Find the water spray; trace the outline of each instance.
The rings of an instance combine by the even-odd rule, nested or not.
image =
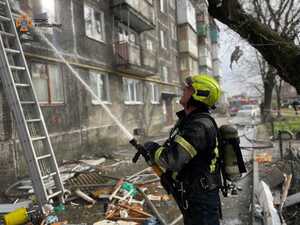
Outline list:
[[[132,161],[136,163],[141,155],[144,156],[144,157],[147,162],[151,162],[150,161],[143,146],[139,144],[138,143],[136,139],[134,137],[128,130],[119,120],[115,115],[113,115],[111,111],[94,92],[88,84],[82,79],[78,73],[67,61],[54,45],[53,43],[49,41],[47,37],[39,30],[35,27],[33,27],[33,32],[39,35],[52,49],[59,58],[67,67],[70,71],[73,76],[79,81],[92,96],[93,97],[99,102],[102,107],[110,117],[119,127],[127,137],[129,139],[129,143],[134,147],[136,148],[137,152],[134,157]],[[14,6],[20,14],[27,15],[27,14],[14,4],[13,3]],[[152,166],[154,165],[149,165]]]
[[[39,34],[46,43],[54,50],[56,54],[63,62],[68,68],[75,77],[95,99],[99,102],[102,107],[116,124],[117,124],[126,135],[128,137],[129,141],[130,144],[137,149],[137,152],[134,157],[132,161],[136,163],[141,155],[144,156],[145,160],[148,162],[149,160],[146,155],[144,147],[137,142],[137,141],[124,125],[122,124],[116,116],[114,116],[110,110],[101,100],[94,92],[90,87],[80,76],[76,70],[71,66],[57,49],[48,39],[45,35],[36,29],[35,28],[35,32]]]

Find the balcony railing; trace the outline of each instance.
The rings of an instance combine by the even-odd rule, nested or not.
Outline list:
[[[140,46],[124,41],[125,42],[121,41],[115,43],[115,47],[116,63],[118,65],[129,65],[127,64],[141,66],[141,53]]]
[[[123,70],[130,70],[130,72],[143,76],[150,76],[155,75],[155,74],[157,70],[157,60],[155,54],[150,54],[148,50],[143,50],[139,45],[132,43],[124,41],[119,41],[114,43],[115,61],[115,65],[118,69]]]
[[[114,0],[113,3],[113,10],[115,15],[124,23],[130,26],[134,29],[139,32],[143,32],[143,31],[152,29],[155,27],[154,18],[154,12],[153,5],[150,4],[149,1],[145,0]]]

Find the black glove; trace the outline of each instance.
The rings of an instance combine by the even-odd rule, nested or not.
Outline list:
[[[152,161],[153,162],[154,162],[154,158],[156,150],[161,146],[159,144],[155,142],[150,141],[145,143],[144,144],[143,146],[146,152],[146,153],[148,160]]]
[[[168,194],[174,194],[174,190],[173,192],[174,186],[173,188],[172,172],[168,170],[165,173],[164,172],[160,178],[161,185],[162,185]]]

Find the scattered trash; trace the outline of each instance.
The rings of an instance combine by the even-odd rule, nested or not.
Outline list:
[[[104,158],[97,160],[82,160],[65,164],[61,168],[63,180],[68,192],[68,197],[65,204],[80,209],[88,209],[103,203],[105,219],[93,224],[98,225],[135,225],[139,224],[156,225],[160,224],[164,225],[168,224],[162,218],[151,201],[170,201],[170,196],[162,193],[155,183],[155,190],[151,185],[159,180],[157,176],[149,167],[132,175],[121,179],[104,175],[96,167],[100,164],[105,162]],[[20,225],[29,222],[29,224],[58,225],[69,224],[66,220],[60,221],[60,215],[65,214],[66,208],[64,204],[53,205],[47,204],[43,206],[43,211],[30,211],[31,201],[20,201],[18,197],[16,201],[14,198],[14,204],[4,204],[0,205],[0,212],[7,213],[12,212],[4,216],[5,221],[5,225]],[[21,196],[29,197],[28,194],[32,195],[32,188],[30,180],[25,179],[16,183],[7,190],[8,196],[12,197],[17,190],[22,191]],[[83,205],[81,199],[91,204]],[[51,186],[53,181],[48,180],[48,185]],[[145,210],[150,208],[151,212]],[[147,206],[143,206],[146,202]]]
[[[7,204],[0,204],[0,213],[3,214],[11,212],[17,210],[19,208],[29,208],[30,204],[32,204],[32,201],[30,200],[25,200],[27,201],[17,202],[19,203]]]
[[[96,201],[86,194],[84,193],[79,189],[78,188],[75,192],[75,194],[79,197],[92,204],[95,204],[96,202]]]
[[[49,225],[54,223],[58,223],[59,220],[57,216],[55,215],[50,215],[46,218],[45,223],[47,225]]]
[[[153,217],[151,217],[151,218],[146,220],[142,225],[160,225],[160,223],[157,218]]]
[[[256,218],[263,219],[263,210],[259,204],[255,204],[254,207],[254,215]]]
[[[272,161],[272,154],[270,153],[259,153],[259,154],[257,153],[255,157],[256,162],[261,163],[273,162]]]

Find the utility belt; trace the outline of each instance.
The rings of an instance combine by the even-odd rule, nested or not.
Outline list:
[[[220,187],[219,178],[217,174],[210,174],[206,176],[202,174],[196,177],[192,180],[186,179],[180,180],[176,180],[172,178],[172,172],[166,171],[161,177],[161,183],[162,185],[168,193],[168,194],[172,194],[176,200],[179,206],[182,210],[187,210],[188,206],[188,202],[186,196],[190,194],[188,193],[203,192],[209,192],[217,189]]]

